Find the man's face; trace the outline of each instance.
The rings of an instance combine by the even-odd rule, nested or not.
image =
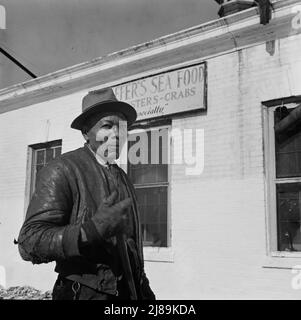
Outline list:
[[[119,153],[125,142],[127,134],[127,123],[123,115],[118,113],[112,114],[107,114],[102,117],[84,136],[86,140],[89,140],[89,143],[93,150],[95,152],[106,162],[110,162],[115,159],[119,158]]]

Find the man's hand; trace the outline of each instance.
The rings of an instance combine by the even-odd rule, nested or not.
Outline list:
[[[91,219],[91,220],[83,224],[83,228],[87,236],[88,240],[92,241],[99,240],[104,240],[123,232],[125,225],[124,223],[127,217],[127,208],[131,207],[132,202],[131,198],[127,198],[119,202],[115,203],[117,192],[113,191],[104,201],[102,205],[100,205],[95,214]],[[95,233],[96,230],[97,236]]]
[[[124,227],[124,222],[126,219],[127,208],[131,206],[132,202],[131,198],[127,198],[119,202],[115,203],[117,195],[117,191],[113,191],[108,198],[106,198],[101,206],[97,210],[96,214],[92,217],[92,221],[93,221],[100,236],[105,239],[113,236],[117,234],[122,232]]]

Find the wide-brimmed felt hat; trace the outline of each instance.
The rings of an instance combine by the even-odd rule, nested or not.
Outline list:
[[[81,130],[83,126],[87,120],[94,116],[98,116],[103,113],[104,114],[113,112],[118,112],[124,115],[126,119],[129,127],[136,120],[137,116],[136,110],[128,103],[117,100],[117,99],[111,87],[107,88],[91,91],[83,98],[82,103],[82,113],[72,121],[71,128]]]

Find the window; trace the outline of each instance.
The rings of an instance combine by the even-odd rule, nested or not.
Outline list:
[[[134,185],[137,197],[142,227],[143,246],[165,247],[169,246],[169,237],[168,209],[169,187],[169,168],[168,164],[169,144],[169,132],[167,127],[155,128],[145,130],[136,130],[129,132],[128,151],[128,175]]]
[[[273,107],[268,109],[268,114],[269,130],[268,134],[269,150],[268,160],[266,166],[270,176],[269,180],[270,184],[269,188],[270,198],[270,226],[271,238],[270,248],[272,251],[289,252],[296,252],[301,251],[301,148],[301,106],[291,102],[290,104]]]
[[[30,193],[30,198],[33,193],[35,189],[36,185],[36,177],[39,170],[45,166],[53,159],[60,155],[61,153],[62,144],[62,140],[58,140],[50,142],[32,145],[30,146],[32,157],[31,166],[31,170]]]

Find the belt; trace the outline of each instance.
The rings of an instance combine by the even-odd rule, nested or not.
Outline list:
[[[73,275],[61,276],[61,277],[72,281],[77,282],[94,290],[97,291],[108,294],[116,296],[119,294],[117,288],[117,281],[121,281],[122,280],[122,276],[119,277],[112,281],[106,281],[106,279],[100,279],[95,275],[91,274],[87,274],[83,275],[71,274]]]

